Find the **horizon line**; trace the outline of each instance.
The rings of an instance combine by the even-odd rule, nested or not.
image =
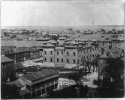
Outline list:
[[[93,26],[105,26],[103,27],[108,26],[125,26],[123,25],[80,25],[78,26],[1,26],[1,29],[5,27],[80,27]]]

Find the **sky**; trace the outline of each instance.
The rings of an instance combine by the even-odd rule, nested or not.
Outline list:
[[[95,25],[123,25],[124,23],[124,6],[122,2],[92,2],[66,1],[1,1],[1,26],[76,26]]]

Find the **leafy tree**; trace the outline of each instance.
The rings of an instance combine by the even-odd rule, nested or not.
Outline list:
[[[111,77],[113,78],[113,82],[118,81],[120,80],[118,79],[121,79],[122,74],[123,76],[124,70],[124,61],[121,59],[120,58],[114,59],[110,58],[112,59],[107,59],[106,63],[107,61],[107,65],[103,70],[104,74],[107,75],[107,74]]]
[[[85,75],[83,70],[81,69],[77,71],[73,71],[75,72],[67,77],[70,79],[71,79],[75,81],[77,85],[80,84],[81,84],[81,80],[83,77]]]
[[[15,99],[19,98],[19,94],[18,89],[15,85],[11,86],[13,85],[9,85],[2,82],[1,85],[1,95],[2,99]]]
[[[11,65],[8,65],[4,68],[1,69],[3,73],[4,71],[5,75],[1,77],[3,78],[0,79],[4,82],[7,82],[8,78],[11,82],[12,81],[16,80],[15,69],[14,68],[14,64],[9,64]]]
[[[92,65],[92,61],[88,60],[86,60],[84,61],[85,69],[88,68],[89,72],[90,72]]]
[[[96,67],[97,70],[98,64],[97,59],[94,59],[92,62],[93,68],[94,66],[93,71]]]
[[[120,77],[123,76],[124,72],[124,61],[121,59],[119,58],[115,59],[111,58],[106,60],[107,64],[107,65],[102,71],[104,75],[105,76],[103,80],[98,80],[99,91],[98,92],[101,96],[102,97],[110,97],[108,98],[113,97],[122,97],[124,94],[124,79]],[[112,77],[112,82],[111,80]]]

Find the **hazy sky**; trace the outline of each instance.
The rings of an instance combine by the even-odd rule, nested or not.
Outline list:
[[[95,25],[123,25],[124,23],[124,7],[123,3],[117,2],[87,2],[61,1],[18,1],[2,1],[1,4],[1,26],[77,26],[88,25],[92,25],[93,19]]]

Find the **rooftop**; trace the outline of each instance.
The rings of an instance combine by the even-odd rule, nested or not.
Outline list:
[[[26,90],[22,90],[19,92],[20,96],[22,96],[28,93],[30,93]]]
[[[11,85],[14,85],[18,87],[23,87],[25,84],[18,79],[9,83],[7,84]]]
[[[52,75],[58,74],[58,71],[53,69],[42,69],[42,70],[32,73],[26,73],[28,74],[21,76],[24,78],[31,81],[36,81],[43,78],[48,77]]]
[[[67,38],[65,37],[59,37],[59,40],[65,40]]]
[[[112,56],[116,58],[121,56],[121,55],[124,51],[124,49],[118,48],[117,47],[115,48],[110,49],[110,52],[114,55]]]
[[[109,57],[105,54],[107,53],[105,53],[98,58],[107,58]]]
[[[1,63],[10,62],[14,61],[13,60],[2,55],[1,58]]]

